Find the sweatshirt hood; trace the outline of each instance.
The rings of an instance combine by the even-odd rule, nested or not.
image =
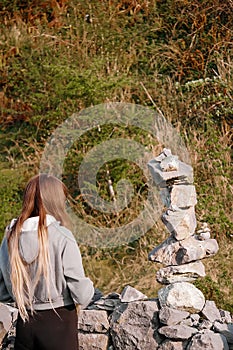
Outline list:
[[[20,253],[25,262],[29,264],[31,263],[37,258],[39,250],[38,235],[38,230],[39,216],[35,217],[31,217],[24,221],[19,241],[19,245]],[[51,224],[57,220],[52,216],[47,214],[46,217],[46,225],[47,227]]]

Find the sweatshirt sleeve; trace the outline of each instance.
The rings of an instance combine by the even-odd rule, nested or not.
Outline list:
[[[68,239],[66,242],[62,257],[63,259],[63,265],[64,275],[69,289],[74,302],[75,303],[80,305],[84,307],[89,304],[94,294],[94,289],[92,281],[88,278],[85,275],[82,263],[82,260],[79,248],[76,242],[72,240]]]
[[[8,278],[9,281],[8,270],[8,260],[7,243],[5,238],[4,238],[1,245],[0,250],[0,302],[5,302],[3,303],[11,302],[13,301],[12,297],[9,292],[5,281],[3,272],[4,270],[5,274]]]
[[[7,303],[12,302],[13,300],[6,287],[5,283],[1,269],[0,270],[0,302]]]

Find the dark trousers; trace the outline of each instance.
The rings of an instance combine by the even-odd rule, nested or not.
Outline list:
[[[77,313],[74,305],[70,305],[64,307],[56,308],[56,314],[53,309],[47,310],[37,311],[33,316],[29,315],[29,321],[23,322],[20,316],[19,316],[16,327],[16,333],[15,350],[78,350],[77,325]]]

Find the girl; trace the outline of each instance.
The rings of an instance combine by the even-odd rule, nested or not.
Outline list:
[[[27,185],[24,194],[22,210],[18,218],[13,220],[7,229],[0,250],[0,302],[16,302],[19,311],[19,315],[16,328],[16,335],[15,350],[77,350],[77,321],[76,304],[86,306],[92,299],[94,292],[93,284],[89,278],[85,277],[80,252],[74,237],[69,228],[69,218],[65,209],[65,204],[68,193],[64,184],[55,177],[45,174],[41,174],[32,178]]]

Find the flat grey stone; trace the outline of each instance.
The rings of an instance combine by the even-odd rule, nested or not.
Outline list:
[[[165,187],[167,182],[173,180],[173,183],[175,180],[179,180],[185,183],[193,183],[193,170],[191,166],[186,164],[187,163],[179,162],[179,170],[177,171],[162,171],[160,164],[155,160],[153,159],[148,162],[148,167],[153,179],[154,183],[159,186]]]
[[[168,307],[165,306],[164,308],[163,306],[159,312],[159,318],[161,323],[169,326],[171,325],[175,325],[179,323],[183,320],[189,316],[189,312],[181,310],[179,310]]]
[[[100,310],[113,311],[117,305],[119,305],[121,301],[120,300],[120,294],[118,293],[113,292],[103,296],[92,304],[87,307],[87,309],[92,310]]]
[[[121,301],[119,300],[121,299],[113,299],[101,298],[93,304],[87,307],[89,308],[86,309],[91,310],[101,310],[112,311],[116,308],[115,307],[119,305]]]
[[[158,314],[159,308],[158,301],[145,300],[147,301],[137,301],[128,303],[123,303],[113,311],[110,322],[113,345],[115,350],[130,350],[134,349],[141,350],[152,350],[157,349],[158,345],[161,341],[159,334],[157,333],[157,329],[159,326]]]
[[[147,296],[136,289],[130,286],[126,286],[123,290],[120,297],[122,303],[123,302],[128,302],[140,300],[144,300],[147,299]]]
[[[107,312],[103,310],[80,310],[78,317],[78,330],[85,332],[87,332],[106,333],[109,329],[109,324]]]
[[[194,335],[189,344],[187,347],[187,350],[229,350],[229,346],[228,345],[225,337],[219,334],[217,334],[210,330],[205,330],[201,333],[197,333],[199,334]]]
[[[179,340],[185,340],[190,338],[195,334],[198,332],[197,329],[194,328],[189,326],[183,325],[178,324],[178,325],[167,326],[161,327],[158,331],[159,333],[163,335],[167,338]]]
[[[199,277],[204,277],[205,275],[205,268],[202,262],[200,261],[190,263],[176,266],[170,266],[163,268],[162,268],[157,272],[156,277],[157,281],[163,284],[167,284],[177,282],[187,282],[192,281],[198,278]]]
[[[88,307],[88,310],[96,310],[96,311],[100,310],[112,312],[114,309],[113,307],[106,307],[105,305],[101,306],[103,305],[92,305]]]
[[[158,293],[159,300],[161,307],[167,306],[173,308],[190,312],[197,312],[201,311],[205,303],[205,299],[203,293],[193,285],[189,283],[185,282],[178,282],[169,285],[159,290]]]
[[[206,302],[202,311],[202,313],[205,317],[205,318],[211,322],[214,322],[216,320],[221,320],[221,316],[219,311],[217,307],[216,306],[215,302],[213,301],[206,300]]]
[[[197,236],[192,236],[181,241],[177,241],[174,237],[170,237],[152,250],[149,254],[149,260],[161,263],[168,266],[173,265],[180,265],[188,263],[193,261],[200,260],[207,257],[215,255],[219,249],[217,241],[215,239],[211,239],[203,241],[198,240]]]
[[[178,240],[182,240],[194,234],[196,228],[197,222],[196,224],[196,219],[194,207],[190,207],[187,209],[182,209],[178,211],[174,211],[169,209],[162,215],[162,220],[171,234]]]

